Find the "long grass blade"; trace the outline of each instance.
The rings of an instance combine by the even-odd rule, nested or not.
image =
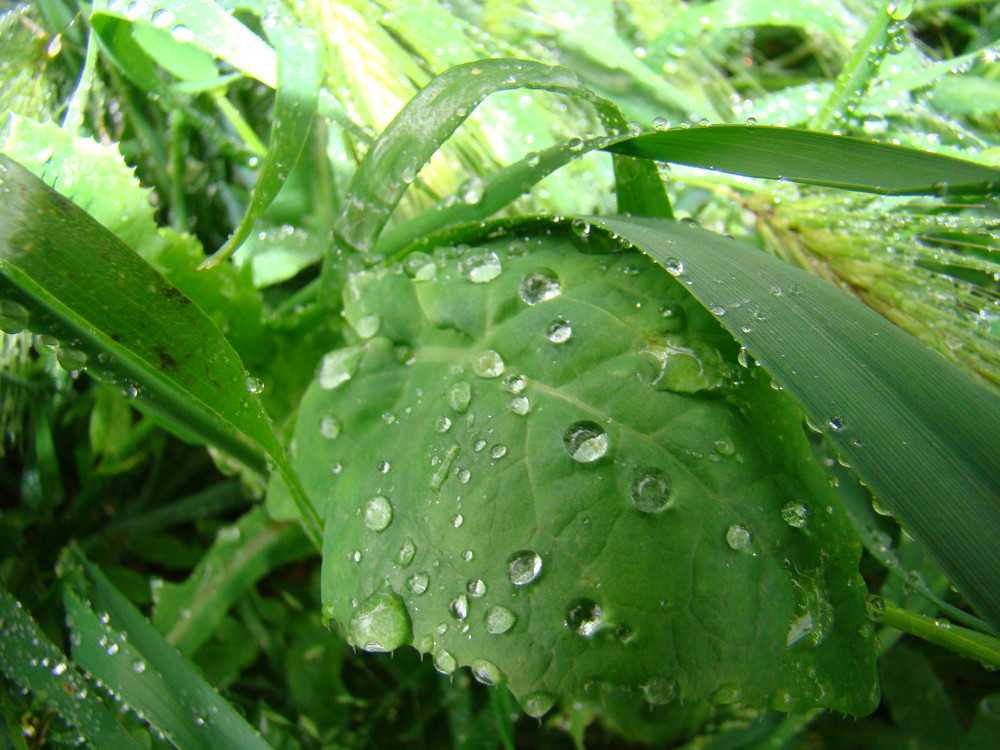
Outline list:
[[[929,554],[994,629],[1000,632],[1000,521],[996,503],[1000,493],[1000,454],[996,450],[996,438],[1000,433],[1000,399],[951,364],[860,302],[816,277],[739,242],[683,223],[648,219],[587,219],[629,240],[675,274],[691,291],[801,405],[811,422],[827,433],[843,458]]]

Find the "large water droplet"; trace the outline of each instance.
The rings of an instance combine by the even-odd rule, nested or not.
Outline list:
[[[727,529],[726,536],[727,543],[733,550],[740,551],[745,551],[749,549],[752,541],[752,534],[750,530],[744,526],[739,524],[734,524]]]
[[[505,681],[505,677],[500,669],[493,663],[484,659],[478,659],[473,662],[471,666],[474,677],[481,683],[490,686],[502,685]]]
[[[482,580],[477,578],[469,581],[466,588],[469,595],[474,598],[479,598],[486,594],[487,589],[485,584]]]
[[[485,621],[487,632],[493,635],[501,635],[507,633],[515,624],[517,620],[517,615],[511,611],[499,605],[495,605],[490,607],[485,616]]]
[[[486,283],[498,277],[502,271],[501,261],[494,251],[479,250],[470,252],[459,260],[459,272],[469,281],[475,283]]]
[[[350,641],[358,647],[371,652],[388,652],[407,644],[412,640],[411,620],[405,605],[400,597],[393,593],[377,592],[365,599],[353,613],[349,623],[348,634]]]
[[[685,266],[683,262],[676,258],[670,257],[664,264],[665,269],[672,275],[676,277],[681,276],[685,270]]]
[[[528,398],[524,396],[517,396],[510,400],[510,408],[517,416],[524,416],[528,414],[530,410],[530,402]]]
[[[424,573],[419,573],[410,577],[407,581],[407,587],[412,595],[419,596],[426,592],[430,581],[428,574]]]
[[[463,381],[459,381],[450,386],[446,393],[446,398],[451,408],[457,412],[464,414],[467,410],[471,402],[472,395],[471,390],[471,385],[467,382]]]
[[[671,702],[676,698],[677,692],[677,683],[670,678],[661,676],[653,678],[644,684],[640,686],[644,698],[651,705],[663,705]]]
[[[502,383],[505,389],[512,394],[519,394],[526,388],[526,381],[523,375],[515,374],[511,373],[503,378]]]
[[[458,666],[457,661],[448,651],[443,649],[436,652],[433,657],[433,664],[436,670],[443,674],[450,675],[454,673]]]
[[[320,387],[326,389],[335,389],[351,378],[358,369],[363,352],[362,347],[347,347],[332,351],[325,355],[320,365],[317,381]]]
[[[397,565],[404,568],[409,566],[414,558],[417,550],[414,542],[410,537],[406,537],[400,547],[397,553],[396,560]]]
[[[525,713],[533,718],[540,719],[554,707],[556,700],[552,694],[545,692],[536,692],[526,696],[520,701],[521,707]]]
[[[808,517],[808,509],[800,502],[792,502],[783,507],[781,511],[782,518],[785,523],[794,528],[802,528],[807,525]]]
[[[565,625],[581,636],[591,636],[600,628],[603,616],[603,612],[601,606],[589,598],[580,598],[573,601],[567,609],[565,616]]]
[[[475,356],[472,365],[473,370],[479,377],[486,378],[494,378],[499,376],[504,372],[505,366],[503,359],[496,351],[490,350],[486,350]]]
[[[546,335],[549,341],[556,344],[564,343],[572,337],[572,328],[569,322],[562,318],[558,318],[547,326]]]
[[[631,486],[631,501],[637,509],[645,513],[652,513],[660,511],[667,507],[671,499],[672,493],[672,487],[669,477],[660,469],[653,467],[647,467],[636,471]]]
[[[464,620],[468,614],[468,598],[465,594],[461,594],[454,599],[449,603],[449,612],[455,619]]]
[[[393,509],[391,504],[388,499],[382,496],[375,496],[368,500],[364,507],[364,522],[367,528],[373,531],[380,532],[387,528],[391,523],[393,516]]]
[[[76,349],[61,347],[56,352],[56,360],[60,367],[70,372],[79,371],[86,367],[88,358],[86,353]]]
[[[602,427],[595,422],[584,420],[573,423],[565,432],[563,436],[563,444],[568,454],[576,461],[583,463],[588,463],[598,460],[606,454],[608,447],[608,436]]]
[[[321,436],[330,440],[337,438],[340,434],[342,429],[342,425],[340,421],[336,416],[330,415],[324,415],[320,421],[320,432]]]
[[[11,334],[21,333],[28,324],[30,319],[30,314],[28,309],[19,303],[12,300],[0,299],[0,332]]]
[[[556,273],[550,269],[542,268],[525,274],[520,281],[519,294],[522,300],[527,304],[533,306],[545,301],[558,297],[561,293],[561,284]]]
[[[529,550],[520,550],[512,555],[508,560],[506,567],[506,574],[511,583],[517,586],[529,584],[539,577],[542,567],[542,559],[536,552]]]

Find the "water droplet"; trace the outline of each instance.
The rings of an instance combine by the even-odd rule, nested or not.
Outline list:
[[[803,528],[807,525],[808,515],[808,509],[800,502],[793,502],[786,505],[781,511],[782,518],[785,523],[794,528]]]
[[[556,318],[547,328],[546,335],[549,341],[556,344],[564,343],[572,337],[572,328],[569,322],[562,318]]]
[[[369,339],[375,336],[381,328],[382,322],[381,315],[377,313],[373,313],[362,317],[353,323],[353,327],[361,339]]]
[[[495,350],[485,350],[477,355],[473,361],[472,366],[473,370],[479,377],[486,378],[493,378],[498,377],[504,372],[505,364],[501,356]]]
[[[608,436],[602,427],[595,422],[583,420],[573,423],[565,432],[563,436],[563,444],[568,454],[576,461],[583,463],[588,463],[598,460],[606,454],[608,447]]]
[[[382,496],[375,496],[368,500],[364,507],[364,522],[366,527],[373,531],[380,532],[386,529],[392,521],[393,515],[393,509],[388,499]]]
[[[491,457],[495,459],[499,459],[503,457],[507,454],[507,447],[501,444],[497,444],[491,448],[490,453]]]
[[[730,440],[726,438],[722,438],[713,442],[713,446],[715,450],[720,456],[731,457],[735,455],[736,451],[734,443]]]
[[[726,315],[726,308],[720,305],[713,304],[709,306],[709,310],[712,314],[720,317]]]
[[[517,619],[517,615],[511,611],[501,606],[496,605],[490,607],[486,614],[485,619],[486,628],[487,632],[493,635],[501,635],[507,633],[516,623]]]
[[[12,300],[4,299],[0,299],[0,332],[11,334],[17,334],[24,330],[28,324],[30,319],[30,314],[28,309],[19,303]]]
[[[335,389],[351,378],[357,371],[363,352],[362,347],[347,347],[329,352],[324,357],[320,366],[317,381],[320,387],[326,389]]]
[[[459,187],[458,194],[463,203],[470,205],[474,205],[480,202],[483,198],[485,186],[484,181],[478,177],[474,177],[467,180]]]
[[[542,567],[542,558],[532,550],[520,550],[512,555],[508,560],[506,567],[506,574],[511,583],[517,586],[526,585],[536,580],[540,574]]]
[[[320,433],[322,437],[329,439],[335,439],[341,434],[342,428],[342,423],[336,416],[330,415],[324,415],[320,421]]]
[[[740,551],[745,551],[749,549],[752,539],[752,534],[750,530],[743,525],[735,524],[729,527],[726,533],[726,539],[727,543],[733,550]]]
[[[505,389],[512,394],[520,394],[526,386],[526,381],[524,376],[512,373],[503,378],[502,383]]]
[[[530,402],[528,398],[523,396],[517,396],[510,400],[510,408],[516,415],[523,416],[527,415],[530,410]]]
[[[498,277],[502,271],[501,261],[495,252],[482,250],[477,252],[471,252],[460,259],[458,265],[460,273],[469,281],[475,283],[487,283]]]
[[[474,558],[474,552],[470,549],[465,549],[462,554],[463,560],[466,562],[471,562]]]
[[[748,126],[753,126],[758,124],[758,122],[756,118],[752,117],[748,117],[744,123]]]
[[[82,351],[70,348],[59,348],[56,352],[56,361],[62,369],[72,372],[79,371],[85,368],[88,360],[87,354]]]
[[[866,610],[870,619],[877,622],[884,615],[886,607],[884,600],[879,596],[875,594],[868,594],[865,598]]]
[[[682,275],[685,270],[685,266],[683,262],[676,258],[670,257],[664,264],[665,269],[673,276],[678,277]]]
[[[847,428],[844,419],[839,416],[834,416],[829,419],[828,424],[830,428],[836,432],[839,432]]]
[[[545,692],[536,692],[526,696],[520,701],[521,707],[527,715],[533,718],[540,719],[554,707],[556,701],[554,696]]]
[[[501,670],[493,663],[484,659],[478,659],[473,662],[471,666],[473,674],[476,680],[483,684],[490,686],[503,685],[505,678]]]
[[[452,617],[459,620],[464,620],[468,614],[468,598],[465,594],[461,594],[449,603],[449,611]]]
[[[585,637],[593,635],[601,626],[603,614],[601,606],[589,598],[580,598],[573,601],[567,609],[565,617],[565,625],[578,634]]]
[[[433,664],[436,670],[445,675],[450,675],[454,673],[458,666],[456,659],[446,650],[442,650],[436,651],[433,657]]]
[[[519,295],[526,304],[533,306],[557,297],[561,294],[561,284],[557,275],[554,271],[546,268],[540,268],[524,275],[519,283]]]
[[[571,231],[578,237],[585,239],[589,237],[591,230],[591,225],[583,219],[574,219],[571,223]]]
[[[393,593],[377,592],[365,599],[353,613],[349,623],[348,634],[351,642],[364,650],[372,652],[385,652],[393,650],[409,643],[412,639],[411,621],[405,605],[400,597]]]
[[[634,506],[640,511],[647,513],[652,513],[660,511],[667,507],[670,502],[672,494],[672,487],[669,477],[660,469],[653,467],[647,467],[636,471],[631,486],[631,499]]]
[[[677,690],[677,683],[670,678],[661,676],[653,678],[644,684],[639,686],[644,698],[650,705],[663,705],[671,702],[676,698]]]
[[[137,674],[141,674],[145,672],[146,668],[146,663],[141,659],[136,659],[132,661],[131,667],[132,671]]]
[[[246,390],[252,394],[260,394],[264,388],[263,382],[259,379],[248,375],[245,380],[245,384]]]
[[[570,151],[577,152],[581,151],[584,146],[584,142],[582,138],[578,137],[572,137],[567,140],[566,144]]]
[[[449,387],[446,393],[446,398],[451,408],[455,411],[461,414],[465,413],[470,405],[472,396],[471,391],[471,386],[468,382],[460,381]]]
[[[419,596],[426,592],[430,581],[428,573],[421,572],[410,577],[407,581],[407,588],[414,596]]]
[[[482,597],[486,592],[486,585],[482,580],[477,578],[469,581],[466,588],[469,595],[474,598]]]
[[[404,568],[409,566],[413,560],[417,550],[414,542],[410,537],[406,537],[398,550],[396,557],[396,561],[397,565]]]
[[[452,422],[449,418],[444,416],[441,416],[436,419],[435,426],[438,432],[444,433],[448,431],[452,426]]]
[[[683,307],[678,304],[676,305],[664,306],[660,308],[660,312],[662,319],[662,330],[666,333],[675,333],[683,330],[686,326],[687,320],[687,316]]]
[[[457,514],[452,517],[451,521],[453,528],[460,528],[464,522],[464,516],[461,514]]]
[[[652,120],[652,125],[653,129],[661,132],[666,131],[670,129],[670,123],[666,118],[662,117],[657,117]]]

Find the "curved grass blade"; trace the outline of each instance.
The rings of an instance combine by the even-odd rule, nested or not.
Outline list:
[[[0,154],[0,295],[24,310],[24,327],[60,338],[63,349],[91,362],[91,372],[125,379],[126,387],[141,396],[140,403],[156,412],[165,421],[216,446],[262,474],[266,472],[266,453],[287,473],[287,462],[256,395],[248,390],[247,375],[235,351],[211,320],[185,295],[88,214],[8,157]],[[318,539],[320,524],[303,496],[297,498],[309,531]]]
[[[71,627],[74,658],[96,678],[122,698],[136,712],[177,746],[191,750],[266,750],[270,747],[247,722],[159,633],[77,549],[69,548],[63,558],[62,574],[67,584],[63,594]]]
[[[622,236],[679,276],[689,289],[800,404],[813,423],[821,425],[844,458],[879,499],[920,543],[990,625],[1000,633],[1000,515],[995,510],[1000,492],[1000,455],[996,450],[996,436],[1000,434],[1000,400],[953,365],[861,303],[818,278],[744,244],[686,224],[662,220],[590,217],[586,220]]]
[[[65,656],[49,639],[39,625],[0,583],[0,672],[19,687],[29,691],[73,726],[93,747],[104,748],[138,749],[140,746],[118,721]]]
[[[759,178],[774,179],[888,195],[912,195],[958,193],[964,195],[992,194],[1000,190],[1000,169],[937,154],[849,137],[797,129],[755,125],[715,125],[647,134],[609,145],[609,151]]]
[[[340,237],[350,246],[364,252],[371,251],[389,216],[422,167],[468,116],[470,112],[490,94],[516,88],[539,89],[580,97],[594,104],[605,126],[611,131],[624,130],[626,123],[614,105],[586,88],[575,74],[567,69],[523,60],[493,59],[456,66],[435,78],[414,97],[389,125],[363,159],[349,187],[340,219]],[[647,169],[643,171],[643,189],[648,192],[658,189],[663,197],[659,203],[661,215],[669,215],[669,208],[658,177],[654,183],[650,177],[656,173]],[[626,203],[622,210],[631,211],[632,205],[656,199],[640,199],[636,193],[641,192],[634,181],[621,189]]]
[[[307,142],[307,137],[316,114],[321,81],[320,44],[316,34],[306,29],[274,22],[269,33],[278,50],[278,81],[270,140],[265,158],[248,206],[237,228],[221,248],[201,264],[200,268],[209,268],[228,258],[240,247],[250,234],[254,224],[267,208],[284,185],[290,172],[297,162]]]

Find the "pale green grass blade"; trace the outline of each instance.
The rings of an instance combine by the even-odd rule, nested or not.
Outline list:
[[[266,750],[269,746],[246,721],[156,630],[78,550],[69,549],[63,559],[64,594],[75,659],[177,747],[187,750]]]
[[[28,690],[75,728],[95,748],[111,750],[137,750],[140,746],[128,733],[94,692],[92,687],[49,639],[39,625],[22,606],[4,587],[0,584],[0,669],[5,677],[23,689]]]
[[[89,215],[8,157],[0,154],[0,294],[9,299],[23,319],[22,327],[56,336],[67,352],[100,376],[105,370],[112,379],[124,378],[125,389],[140,397],[140,403],[186,434],[206,440],[261,473],[266,471],[265,454],[270,455],[284,473],[288,464],[238,356],[214,323],[190,299]],[[320,524],[299,492],[296,497],[309,531],[318,539]]]
[[[271,23],[270,37],[275,40],[278,51],[278,83],[270,138],[266,155],[248,206],[240,223],[224,245],[201,265],[202,269],[211,267],[231,256],[249,236],[255,223],[269,206],[283,186],[305,147],[308,134],[316,114],[321,81],[320,44],[315,33],[305,28]]]
[[[814,276],[744,244],[689,225],[659,219],[587,219],[626,238],[664,266],[675,271],[691,291],[800,404],[812,422],[824,429],[843,457],[882,502],[920,543],[991,626],[1000,631],[1000,517],[996,504],[1000,491],[1000,454],[996,449],[996,436],[1000,434],[1000,399],[865,305]]]
[[[615,106],[587,89],[573,72],[566,69],[523,60],[495,59],[455,66],[434,79],[415,96],[385,130],[362,161],[349,187],[340,221],[340,235],[347,244],[363,252],[370,251],[395,207],[422,167],[468,116],[470,112],[490,94],[515,88],[540,89],[582,98],[594,104],[605,126],[610,130],[624,130],[626,122]],[[620,187],[620,196],[626,210],[641,205],[643,200],[654,206],[655,199],[637,197],[639,183],[646,191],[663,188],[650,176],[656,173],[645,170],[636,178],[629,177]],[[663,196],[661,214],[670,211]],[[466,200],[477,203],[481,193]]]
[[[607,147],[610,151],[753,177],[775,179],[889,195],[909,195],[955,193],[974,195],[996,192],[1000,186],[1000,169],[928,152],[849,137],[796,129],[754,125],[718,125],[645,134]]]
[[[232,525],[221,528],[213,544],[187,579],[181,584],[165,583],[158,593],[152,620],[170,644],[189,657],[211,636],[236,599],[274,569],[314,553],[298,526],[272,521],[264,506],[257,506]]]

